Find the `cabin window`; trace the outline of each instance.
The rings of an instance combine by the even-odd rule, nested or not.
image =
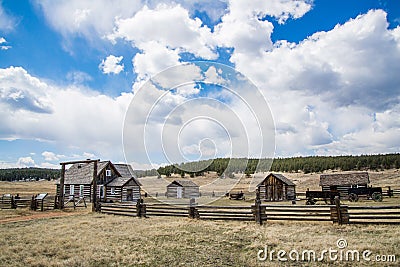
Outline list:
[[[115,187],[111,187],[111,194],[114,195],[115,193]]]
[[[104,186],[103,185],[99,185],[98,187],[99,191],[98,190],[99,195],[97,195],[101,198],[104,198],[105,197],[105,193]]]
[[[74,195],[74,185],[70,185],[70,195]]]
[[[106,170],[106,177],[111,177],[111,170]]]
[[[84,185],[80,185],[79,195],[82,196],[84,196]]]

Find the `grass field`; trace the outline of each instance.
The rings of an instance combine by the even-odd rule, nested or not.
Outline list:
[[[362,251],[368,249],[375,255],[395,255],[399,257],[400,245],[399,226],[336,226],[329,223],[269,223],[261,227],[253,223],[202,221],[179,218],[153,218],[143,219],[90,213],[65,217],[4,224],[0,225],[1,266],[259,266],[277,266],[278,260],[260,262],[257,258],[258,251],[266,246],[270,249],[290,251],[294,249],[299,251],[314,250],[318,253],[324,249],[337,248],[336,242],[340,237],[347,241],[349,249]],[[337,266],[389,266],[375,262],[344,262],[338,262]],[[294,266],[323,266],[331,263],[327,257],[324,262],[300,262]],[[399,258],[393,266],[399,263]]]
[[[268,222],[261,227],[253,222],[242,222],[208,221],[171,217],[135,218],[91,213],[89,207],[63,211],[35,212],[23,209],[11,210],[0,210],[0,266],[278,266],[277,251],[282,250],[288,253],[293,250],[299,251],[314,250],[319,258],[324,249],[335,249],[343,252],[356,250],[361,253],[366,250],[371,250],[370,261],[331,261],[326,253],[323,262],[305,261],[294,262],[289,259],[282,265],[291,266],[330,266],[333,262],[335,266],[400,266],[400,225],[350,225],[340,226],[327,222],[314,223],[292,222]],[[26,183],[0,183],[0,194],[9,193],[29,196],[42,192],[53,194],[55,189],[54,182],[43,181]],[[259,261],[256,254],[267,246],[268,251],[275,250],[272,260]],[[374,262],[377,256],[396,256],[396,262]],[[345,239],[348,245],[345,249],[339,250],[337,246],[337,239]],[[398,203],[399,198],[385,199],[383,204]],[[249,205],[249,201],[237,201],[233,203]],[[219,204],[227,204],[227,199],[221,199]],[[14,221],[6,221],[18,217],[24,220]],[[385,179],[392,181],[394,176]]]

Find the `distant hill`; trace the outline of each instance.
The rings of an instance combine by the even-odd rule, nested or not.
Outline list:
[[[135,169],[135,173],[138,177],[164,175],[170,176],[172,174],[188,174],[192,177],[202,175],[203,172],[214,171],[219,175],[225,174],[229,176],[234,172],[243,171],[246,173],[251,174],[257,170],[262,171],[285,172],[299,172],[310,173],[321,172],[327,170],[339,170],[343,171],[358,170],[371,170],[400,169],[400,153],[392,154],[365,155],[355,156],[316,156],[283,158],[276,158],[272,161],[271,159],[252,159],[238,158],[234,159],[224,158],[219,158],[212,160],[207,160],[169,165],[155,169],[143,171]],[[56,169],[36,168],[20,168],[0,169],[0,181],[19,181],[26,180],[37,181],[43,179],[47,180],[58,179],[60,176],[60,170]],[[193,172],[187,170],[197,170],[199,171]]]
[[[393,154],[364,155],[354,156],[316,156],[300,157],[284,158],[266,159],[238,159],[220,158],[212,160],[206,160],[165,166],[161,167],[157,170],[160,174],[169,176],[173,173],[177,173],[181,174],[188,173],[193,177],[199,175],[206,171],[216,171],[220,176],[223,172],[227,175],[241,170],[250,175],[256,171],[293,172],[298,172],[300,171],[305,173],[320,172],[327,170],[339,170],[343,171],[358,170],[380,170],[396,168],[400,168],[400,153]],[[183,170],[199,170],[195,172],[183,171]]]
[[[47,180],[58,179],[60,176],[60,170],[56,169],[52,169],[42,168],[30,167],[32,168],[18,168],[0,169],[0,181],[37,181],[42,179]]]

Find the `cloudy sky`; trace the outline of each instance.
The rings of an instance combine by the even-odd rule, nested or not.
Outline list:
[[[254,0],[159,1],[119,0],[114,1],[100,0],[38,0],[24,1],[0,0],[0,143],[0,168],[36,166],[57,168],[60,161],[76,159],[99,158],[121,162],[125,160],[124,150],[136,155],[127,159],[138,167],[149,167],[149,155],[160,153],[160,145],[166,145],[156,135],[168,140],[179,135],[181,139],[175,140],[183,157],[187,159],[241,154],[233,151],[232,145],[251,156],[258,155],[257,148],[263,145],[270,149],[266,143],[274,144],[274,156],[367,154],[400,152],[400,1],[356,0],[325,1],[321,0]],[[210,64],[200,65],[194,61],[215,62],[231,67],[254,85],[237,87],[223,70]],[[262,139],[255,126],[264,108],[266,119],[273,118],[274,136]],[[171,157],[152,156],[150,163],[161,164]],[[237,143],[244,144],[237,137],[246,135],[247,146],[238,148]],[[181,65],[179,69],[166,74],[165,69]],[[248,96],[252,104],[247,106],[242,103]],[[126,129],[126,119],[133,127]],[[142,150],[143,139],[146,151]]]

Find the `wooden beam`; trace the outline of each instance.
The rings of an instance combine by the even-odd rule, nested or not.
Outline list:
[[[91,161],[94,162],[93,179],[92,197],[92,212],[95,212],[97,207],[96,208],[97,202],[97,165],[98,161]]]
[[[66,165],[80,163],[84,163],[99,162],[100,160],[101,159],[97,159],[95,160],[87,160],[77,161],[61,162],[60,165]]]
[[[62,165],[60,181],[60,185],[59,190],[60,190],[59,195],[59,201],[58,205],[59,209],[63,209],[64,207],[64,190],[65,172],[65,165]]]

